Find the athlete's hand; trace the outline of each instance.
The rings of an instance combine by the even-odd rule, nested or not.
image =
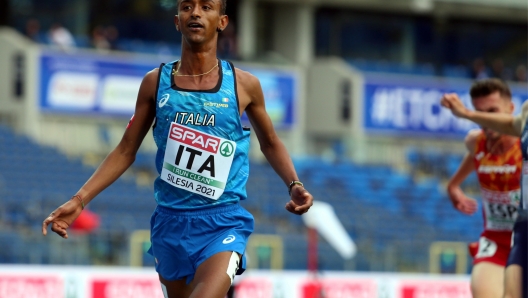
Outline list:
[[[441,100],[441,105],[451,110],[453,114],[457,117],[462,118],[466,118],[469,112],[469,111],[464,105],[456,93],[451,93],[449,94],[444,94],[444,95]]]
[[[461,212],[467,215],[471,215],[475,213],[476,212],[478,208],[478,204],[476,200],[468,197],[463,197],[465,198],[460,199],[456,202],[453,202],[454,207]]]
[[[478,204],[476,200],[466,196],[463,192],[459,187],[457,187],[450,190],[449,189],[449,193],[450,199],[455,209],[467,215],[471,215],[475,213],[476,212],[478,208]]]
[[[293,185],[291,192],[291,197],[290,195],[291,200],[286,204],[285,208],[290,212],[299,215],[306,213],[313,204],[313,196],[303,187],[299,185]]]
[[[66,239],[68,238],[67,230],[74,220],[79,216],[82,211],[81,205],[78,201],[74,200],[70,200],[53,211],[44,221],[42,225],[42,232],[44,236],[47,235],[47,228],[50,223],[51,225],[51,230],[56,233],[60,236]]]

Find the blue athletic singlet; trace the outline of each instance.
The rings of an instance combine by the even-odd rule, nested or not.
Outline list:
[[[219,60],[219,80],[217,86],[210,90],[197,91],[181,89],[174,84],[175,61],[160,66],[156,105],[156,120],[153,132],[154,139],[158,149],[156,157],[156,167],[160,176],[154,181],[154,194],[158,205],[179,210],[194,210],[233,204],[247,197],[245,187],[249,173],[248,151],[249,147],[249,129],[245,129],[240,122],[239,108],[236,90],[236,80],[234,67],[230,62]]]

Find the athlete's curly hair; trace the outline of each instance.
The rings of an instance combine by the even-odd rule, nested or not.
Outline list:
[[[503,81],[499,79],[495,78],[491,78],[489,79],[485,79],[474,82],[470,90],[471,98],[476,98],[486,96],[499,91],[501,97],[508,99],[511,99],[512,95],[510,89],[507,84]]]
[[[221,4],[220,13],[221,15],[225,15],[226,12],[227,0],[221,0]],[[176,5],[178,10],[179,10],[179,4],[181,0],[177,0],[177,1]]]

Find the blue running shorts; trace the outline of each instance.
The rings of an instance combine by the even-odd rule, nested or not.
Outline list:
[[[152,245],[148,252],[155,257],[155,270],[165,279],[170,281],[179,280],[185,278],[187,284],[191,282],[199,265],[212,256],[220,252],[233,251],[243,256],[237,275],[241,275],[245,268],[245,258],[244,253],[248,239],[254,228],[254,217],[238,203],[233,205],[190,211],[180,211],[169,208],[158,206],[151,217],[151,241]]]
[[[528,291],[527,287],[528,279],[528,240],[528,227],[527,210],[519,210],[519,214],[514,226],[513,230],[512,241],[512,247],[509,256],[507,266],[512,265],[517,265],[521,266],[523,273],[523,297],[528,297]]]

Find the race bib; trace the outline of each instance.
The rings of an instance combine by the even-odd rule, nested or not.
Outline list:
[[[161,179],[175,187],[216,200],[223,194],[231,167],[236,147],[236,143],[232,141],[215,136],[172,122],[171,127],[168,134]]]
[[[484,258],[494,256],[497,250],[497,244],[493,241],[485,237],[480,237],[479,242],[478,252],[475,257],[476,258]]]
[[[490,191],[482,188],[483,205],[486,222],[486,230],[503,231],[510,231],[512,230],[517,217],[520,198],[520,190],[502,192],[496,191]]]

